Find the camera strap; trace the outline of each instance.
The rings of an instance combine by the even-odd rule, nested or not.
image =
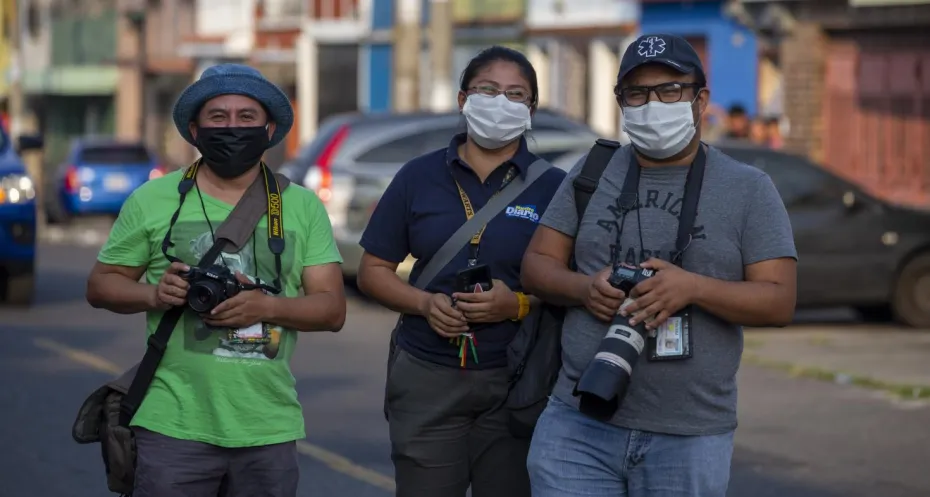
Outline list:
[[[672,263],[681,266],[683,255],[692,241],[693,237],[692,233],[696,221],[697,211],[706,165],[706,155],[704,143],[700,143],[696,156],[687,173],[675,245],[675,249],[670,258]],[[632,148],[630,148],[630,164],[621,191],[620,204],[623,214],[619,230],[621,233],[627,213],[638,207],[638,196],[641,172],[641,167]],[[616,237],[620,238],[620,232]]]
[[[246,288],[263,288],[278,294],[281,290],[281,255],[285,249],[281,192],[291,183],[285,176],[272,173],[269,167],[262,162],[261,172],[214,234],[215,242],[196,265],[201,268],[210,267],[228,246],[237,251],[247,244],[260,220],[268,213],[268,246],[275,257],[276,275],[273,288],[262,285],[242,285]],[[146,351],[125,396],[121,399],[119,423],[127,427],[144,399],[146,393],[153,380],[159,364],[165,353],[170,337],[185,311],[185,306],[177,306],[165,311],[154,333],[148,337]],[[185,172],[178,186],[179,206],[172,216],[167,232],[162,244],[162,252],[170,262],[183,262],[168,253],[168,249],[174,245],[171,241],[171,232],[179,217],[185,198],[195,185],[195,178],[201,162],[198,158]]]

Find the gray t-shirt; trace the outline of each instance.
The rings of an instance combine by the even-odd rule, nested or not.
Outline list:
[[[726,433],[736,428],[737,387],[735,378],[743,349],[742,327],[720,319],[694,306],[690,315],[694,357],[685,360],[650,362],[645,351],[635,367],[627,395],[610,423],[626,428],[677,435],[705,435]],[[688,165],[642,168],[637,208],[627,215],[618,245],[616,238],[621,216],[619,197],[632,152],[628,145],[618,150],[605,170],[579,227],[572,183],[580,172],[584,157],[562,182],[540,223],[576,239],[576,262],[581,273],[594,274],[610,264],[612,251],[617,249],[620,261],[635,265],[653,256],[667,260],[674,249]],[[791,226],[784,204],[769,176],[760,170],[732,159],[714,147],[708,147],[706,167],[692,242],[683,255],[683,269],[720,280],[743,281],[744,266],[773,258],[797,257]],[[594,318],[583,306],[568,310],[562,333],[563,365],[553,395],[577,408],[579,400],[571,394],[579,377],[594,355],[609,325]]]

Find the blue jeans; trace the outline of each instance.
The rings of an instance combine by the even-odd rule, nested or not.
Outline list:
[[[534,433],[527,463],[534,497],[724,497],[728,487],[734,432],[708,436],[676,436],[625,429],[589,418],[553,396],[540,418]]]

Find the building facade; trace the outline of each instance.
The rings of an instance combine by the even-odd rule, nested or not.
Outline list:
[[[761,34],[779,45],[779,60],[784,86],[784,111],[790,127],[786,142],[788,150],[806,155],[875,194],[899,203],[930,207],[930,1],[846,0],[814,0],[783,2],[743,0],[742,6]]]
[[[361,59],[362,43],[370,31],[371,0],[261,0],[256,6],[255,46],[249,61],[289,94],[296,112],[295,126],[285,142],[275,150],[271,151],[267,160],[271,163],[279,162],[297,155],[301,146],[312,139],[321,121],[334,114],[357,111],[361,98],[359,75],[364,69]]]
[[[116,0],[90,0],[79,2],[67,2],[63,0],[33,1],[23,2],[27,28],[23,37],[23,63],[22,86],[28,105],[37,115],[45,140],[45,164],[48,172],[53,171],[64,158],[74,138],[87,135],[113,135],[117,127],[117,97],[120,87],[120,72],[117,60],[117,26],[119,19]]]
[[[777,109],[761,110],[759,103],[759,72],[760,50],[754,31],[743,24],[730,8],[731,2],[724,0],[692,0],[688,1],[652,0],[641,0],[642,7],[641,28],[642,33],[666,33],[684,37],[694,46],[704,64],[713,103],[724,110],[739,104],[752,116],[768,113],[776,113]]]
[[[639,0],[593,0],[582,3],[563,0],[529,0],[525,21],[529,57],[538,73],[540,84],[540,106],[556,110],[578,121],[585,122],[601,135],[610,138],[619,138],[621,117],[613,92],[622,53],[637,31],[640,15]]]
[[[195,153],[176,131],[171,115],[173,105],[177,97],[194,77],[195,62],[192,57],[179,55],[181,45],[194,36],[196,27],[196,3],[192,0],[122,0],[118,28],[121,81],[117,135],[126,139],[142,141],[158,154],[167,167],[181,166],[193,160]]]

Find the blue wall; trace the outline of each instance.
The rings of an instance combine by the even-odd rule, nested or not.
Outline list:
[[[369,72],[370,78],[368,92],[368,104],[366,110],[370,112],[391,111],[392,81],[392,73],[393,65],[392,61],[393,47],[389,44],[373,44],[368,47],[369,61]]]
[[[366,44],[362,52],[367,58],[367,94],[363,98],[360,107],[363,111],[374,112],[391,111],[391,104],[393,61],[393,45],[388,42],[372,42]],[[373,0],[372,27],[373,31],[389,36],[394,24],[394,0]]]
[[[723,15],[722,1],[691,3],[651,3],[642,6],[641,32],[645,34],[661,33],[705,38],[707,50],[705,71],[710,81],[711,101],[725,109],[734,104],[740,104],[753,116],[757,110],[758,66],[757,40],[751,31]],[[737,39],[741,40],[740,44],[734,43]]]

